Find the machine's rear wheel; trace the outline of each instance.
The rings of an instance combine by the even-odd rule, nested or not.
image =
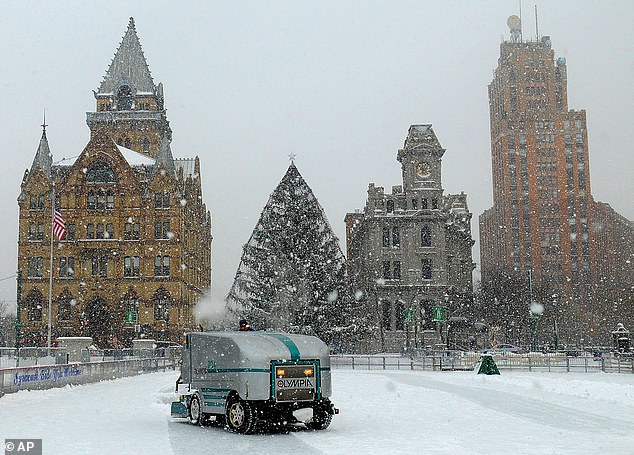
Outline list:
[[[256,420],[255,411],[253,405],[247,401],[242,400],[237,396],[233,396],[228,399],[226,410],[225,420],[228,427],[235,432],[245,434],[254,433],[256,426]]]
[[[318,430],[323,430],[327,428],[330,424],[332,420],[332,414],[327,411],[323,409],[317,408],[313,410],[313,415],[312,419],[307,422],[306,425],[309,429]]]

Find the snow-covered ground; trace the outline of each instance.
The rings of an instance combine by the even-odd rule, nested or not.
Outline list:
[[[201,428],[168,417],[177,373],[173,372],[150,374],[82,386],[11,394],[0,398],[0,438],[43,438],[44,454],[162,454],[171,455],[226,454],[530,454],[634,454],[634,375],[597,373],[519,373],[502,372],[502,376],[482,376],[467,372],[367,371],[335,370],[333,374],[334,402],[341,412],[326,431],[296,431],[286,434],[238,435],[216,427]]]

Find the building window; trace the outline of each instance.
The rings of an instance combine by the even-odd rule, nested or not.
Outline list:
[[[32,210],[44,210],[45,208],[45,196],[46,195],[43,194],[39,195],[30,195],[29,202],[29,209]]]
[[[170,193],[168,192],[157,192],[159,193],[155,193],[155,208],[170,208]]]
[[[159,255],[155,257],[154,274],[156,276],[170,276],[170,256],[161,256]]]
[[[428,226],[423,226],[421,229],[421,246],[424,247],[431,247],[432,245],[432,235],[431,228]]]
[[[432,210],[438,210],[439,206],[438,203],[438,199],[436,198],[432,198]]]
[[[383,232],[382,243],[383,247],[389,247],[390,245],[390,232],[389,227],[383,227]]]
[[[394,201],[392,200],[388,200],[386,206],[387,213],[393,213],[394,211]]]
[[[148,152],[150,148],[150,142],[146,136],[143,141],[143,150],[144,152]],[[145,110],[149,110],[149,106],[148,104],[148,109]]]
[[[28,277],[39,278],[43,276],[43,257],[28,257]]]
[[[421,209],[426,210],[428,209],[428,202],[427,198],[422,198],[421,201]]]
[[[123,111],[124,110],[132,110],[133,106],[134,98],[131,87],[127,85],[122,85],[118,90],[116,95],[117,99],[117,110]]]
[[[137,256],[130,257],[124,257],[124,277],[136,277],[140,276],[140,258]]]
[[[170,229],[170,223],[169,221],[165,222],[157,221],[159,222],[155,222],[155,239],[169,239],[171,234]]]
[[[41,321],[42,319],[43,297],[41,292],[36,289],[32,289],[29,293],[26,298],[28,321]]]
[[[99,191],[97,194],[97,201],[96,208],[100,210],[101,210],[105,209],[106,205],[106,195],[103,191]]]
[[[104,239],[104,225],[102,224],[97,224],[96,227],[96,239]]]
[[[139,300],[136,296],[133,291],[130,291],[125,297],[123,301],[124,311],[124,321],[128,323],[138,323]]]
[[[58,321],[67,321],[71,320],[72,314],[72,296],[67,294],[63,294],[65,295],[61,296],[58,305],[58,313],[57,317]]]
[[[388,331],[392,330],[392,323],[391,306],[390,301],[384,300],[381,302],[382,316],[382,323],[384,330]]]
[[[114,195],[113,191],[109,190],[106,194],[106,209],[112,210],[113,208],[114,210]]]
[[[94,191],[89,191],[87,195],[87,208],[92,210],[96,208],[96,202],[95,195]]]
[[[431,280],[432,278],[432,260],[428,258],[423,258],[422,261],[422,279],[427,280]]]
[[[114,172],[110,166],[106,162],[98,161],[91,165],[88,169],[86,173],[86,181],[89,183],[116,183],[116,178]]]
[[[401,262],[399,261],[393,261],[392,267],[393,269],[393,279],[398,280],[402,279],[401,278]]]
[[[413,210],[417,210],[418,208],[418,200],[416,199],[412,199],[411,201],[411,205]]]
[[[93,225],[92,223],[86,225],[86,238],[89,239],[94,239],[95,237],[94,223]]]
[[[42,241],[44,238],[44,224],[40,223],[30,223],[29,225],[28,236],[28,240],[38,241]]]
[[[92,276],[95,277],[99,276],[100,277],[107,277],[107,268],[108,258],[106,254],[97,255],[92,257]]]
[[[106,224],[105,238],[108,239],[114,239],[114,225],[111,223],[107,223],[109,224]]]
[[[405,315],[404,302],[398,299],[395,303],[396,308],[395,309],[396,315],[395,313],[396,330],[404,330]]]
[[[139,240],[140,238],[140,224],[138,223],[126,223],[124,227],[124,240]]]
[[[67,230],[65,238],[65,240],[72,241],[76,240],[75,239],[75,224],[73,223],[69,223],[65,226],[67,226]]]
[[[391,279],[391,272],[390,261],[383,261],[383,279]]]
[[[157,320],[168,321],[169,317],[170,297],[168,292],[164,289],[160,288],[156,293],[154,297],[154,319]]]
[[[400,246],[400,232],[399,227],[393,227],[392,230],[392,246],[396,247]]]
[[[74,257],[59,257],[59,277],[64,278],[70,278],[74,277]]]

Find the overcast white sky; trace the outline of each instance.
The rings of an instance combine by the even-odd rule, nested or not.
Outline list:
[[[443,185],[446,193],[467,192],[474,239],[478,240],[478,216],[492,204],[491,171],[487,86],[497,65],[501,37],[508,38],[507,16],[520,13],[518,0],[478,1],[337,1],[91,2],[69,1],[39,2],[3,0],[0,21],[0,126],[2,233],[0,240],[0,279],[16,274],[18,212],[16,200],[24,170],[30,166],[41,134],[42,112],[46,107],[47,133],[54,159],[79,155],[89,138],[84,114],[95,109],[94,96],[132,15],[155,83],[164,82],[167,112],[173,131],[172,151],[176,157],[201,156],[204,199],[213,215],[213,295],[221,299],[229,291],[242,251],[268,197],[286,171],[289,153],[297,153],[296,164],[320,201],[345,251],[344,217],[347,212],[363,208],[369,181],[389,189],[401,183],[400,166],[395,157],[411,124],[431,123],[446,152],[443,162]],[[538,0],[540,35],[550,35],[556,55],[567,58],[569,108],[587,110],[592,193],[597,200],[607,202],[630,220],[634,219],[634,149],[634,6],[631,1]],[[523,1],[524,39],[535,37],[534,2]],[[0,281],[0,299],[15,301],[15,279]],[[479,262],[478,244],[473,251],[474,262]]]

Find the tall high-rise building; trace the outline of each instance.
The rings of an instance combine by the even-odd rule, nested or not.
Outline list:
[[[620,260],[625,256],[632,258],[632,223],[626,221],[619,224],[620,236],[611,235],[612,223],[597,221],[618,218],[617,214],[607,205],[597,205],[591,196],[586,110],[573,110],[568,107],[566,59],[562,57],[555,58],[550,37],[544,36],[533,41],[522,40],[520,19],[512,15],[508,21],[512,36],[501,43],[498,64],[489,90],[493,194],[493,206],[480,216],[481,262],[483,283],[507,276],[522,280],[532,276],[531,284],[544,295],[564,296],[580,308],[590,307],[593,292],[610,269],[621,268],[629,278],[633,276],[632,263]],[[613,239],[611,248],[625,248],[625,255],[606,255],[601,238]]]
[[[193,306],[211,285],[211,216],[202,199],[199,157],[174,159],[171,149],[171,132],[163,103],[162,85],[153,82],[136,33],[134,22],[131,18],[127,31],[96,94],[97,110],[86,115],[91,132],[90,141],[76,158],[53,163],[45,128],[31,167],[25,173],[18,199],[19,212],[18,265],[22,280],[19,312],[22,344],[44,344],[49,336],[91,336],[98,347],[127,347],[135,336],[180,342],[183,331],[194,329]],[[52,229],[53,203],[65,222],[66,233]]]

